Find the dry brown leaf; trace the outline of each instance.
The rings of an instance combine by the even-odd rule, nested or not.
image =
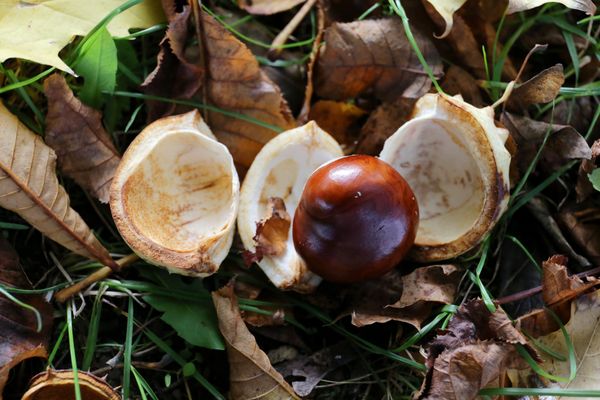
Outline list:
[[[576,204],[572,203],[562,208],[558,216],[560,223],[564,226],[566,234],[568,234],[575,244],[584,251],[586,256],[596,265],[600,265],[600,205],[593,197],[580,204]]]
[[[443,90],[450,95],[461,95],[466,102],[480,108],[484,107],[486,105],[483,100],[477,81],[469,72],[456,65],[451,65],[445,73],[443,82],[441,84]]]
[[[431,88],[431,81],[423,69],[406,37],[401,21],[397,17],[388,19],[366,20],[347,23],[335,23],[325,31],[325,43],[319,57],[315,85],[317,94],[325,99],[344,100],[370,94],[381,100],[392,101],[400,97],[419,98]],[[431,40],[415,29],[413,33],[424,56],[436,76],[442,72],[441,60]]]
[[[251,14],[265,15],[269,15],[277,13],[288,10],[292,8],[301,3],[305,2],[307,0],[238,0],[237,2],[239,7],[242,8]]]
[[[591,150],[585,139],[571,126],[552,124],[505,112],[501,116],[501,121],[508,130],[517,144],[518,152],[515,158],[516,164],[521,173],[526,171],[535,156],[547,133],[550,132],[549,137],[542,152],[541,165],[545,170],[554,171],[573,159],[591,159]]]
[[[107,203],[109,199],[109,191],[113,176],[120,160],[120,156],[112,142],[111,138],[102,125],[102,118],[101,113],[94,109],[85,105],[73,95],[64,78],[59,74],[54,74],[44,81],[44,91],[48,100],[48,112],[46,118],[46,132],[45,139],[48,145],[54,149],[58,158],[58,166],[62,173],[70,177],[82,187],[103,203]]]
[[[22,400],[75,400],[74,389],[74,374],[72,370],[52,370],[50,369],[45,372],[38,374],[31,380],[29,388],[22,398]],[[81,398],[85,400],[121,400],[121,396],[105,381],[87,372],[78,371],[78,378],[81,394]]]
[[[567,383],[555,384],[551,386],[560,386],[575,389],[596,390],[600,389],[600,381],[598,371],[600,367],[600,337],[599,333],[600,315],[600,290],[595,292],[583,295],[571,303],[569,323],[565,324],[565,328],[572,342],[576,358],[577,373],[574,379]],[[552,334],[539,338],[540,343],[559,354],[568,355],[569,349],[564,334],[559,330]],[[567,356],[563,361],[551,357],[547,357],[541,367],[552,374],[565,377],[570,375],[570,363]]]
[[[560,255],[554,255],[542,263],[543,270],[542,283],[543,290],[541,295],[546,306],[550,308],[564,323],[568,322],[570,315],[571,301],[599,283],[597,279],[593,278],[586,278],[585,281],[575,276],[569,276],[567,268],[567,258]],[[538,309],[520,317],[517,321],[518,327],[534,337],[546,335],[559,329],[559,326],[553,317],[544,309]]]
[[[592,15],[596,12],[596,7],[591,0],[509,0],[509,4],[506,13],[510,14],[531,9],[551,2],[558,2],[569,8],[577,10],[583,11],[587,14]]]
[[[565,80],[562,64],[558,64],[542,71],[527,81],[521,84],[514,89],[507,103],[507,108],[514,110],[523,110],[534,104],[547,103],[555,99]]]
[[[219,321],[219,328],[225,339],[230,369],[230,395],[231,400],[264,399],[278,400],[283,399],[299,399],[292,388],[272,366],[267,356],[258,346],[255,339],[249,331],[242,320],[232,286],[227,286],[211,294],[213,299]]]
[[[415,269],[412,273],[401,277],[397,271],[393,271],[379,279],[363,283],[355,291],[352,310],[352,323],[356,326],[363,326],[375,323],[382,323],[394,320],[408,323],[419,329],[423,321],[429,317],[433,308],[442,304],[452,304],[461,275],[460,271],[455,265],[435,265]]]
[[[361,129],[360,135],[356,149],[356,153],[372,155],[379,155],[387,138],[391,135],[410,118],[411,113],[415,104],[416,100],[402,97],[390,103],[384,103],[373,111]]]
[[[257,223],[256,232],[254,239],[256,243],[257,252],[268,255],[278,255],[285,251],[291,224],[291,219],[286,209],[283,199],[276,197],[268,198],[267,207],[269,211],[266,218]]]
[[[56,156],[53,150],[45,144],[41,138],[33,133],[0,103],[0,176],[0,206],[16,213],[49,238],[80,255],[98,260],[104,264],[118,269],[118,265],[112,260],[108,252],[96,238],[93,233],[83,220],[69,205],[69,198],[63,187],[59,183],[55,173]]]
[[[186,47],[188,28],[190,21],[190,5],[185,5],[179,13],[172,1],[165,1],[164,7],[169,18],[170,24],[158,58],[158,66],[147,78],[144,85],[148,93],[174,98],[185,99],[192,97],[199,101],[231,113],[239,114],[244,118],[254,119],[274,127],[269,128],[233,116],[211,111],[205,111],[205,119],[218,139],[228,147],[238,165],[247,168],[263,145],[277,134],[277,128],[284,130],[292,128],[295,124],[288,106],[279,89],[261,70],[257,61],[248,48],[208,14],[202,12],[201,23],[206,66],[200,62],[200,51],[195,47]],[[152,117],[156,118],[173,112],[174,108],[153,103]],[[177,74],[182,70],[190,72],[190,64],[204,71],[204,78],[199,80],[200,70],[194,68],[191,73]]]
[[[320,100],[312,105],[308,118],[315,121],[321,128],[330,134],[343,146],[352,148],[357,136],[357,133],[360,129],[360,121],[369,113],[361,108],[353,104],[349,103],[326,100]]]
[[[25,359],[36,357],[47,358],[47,348],[51,333],[52,317],[52,307],[45,301],[41,295],[20,295],[16,296],[19,300],[36,308],[42,317],[41,328],[39,332],[35,315],[30,311],[23,308],[1,294],[0,295],[0,400],[2,399],[2,392],[7,381],[10,370]],[[12,248],[4,239],[0,237],[0,284],[7,287],[14,287],[22,289],[33,289],[20,267],[17,253]]]
[[[474,299],[461,306],[448,325],[447,330],[443,331],[429,344],[427,361],[428,371],[418,399],[439,399],[466,400],[476,398],[480,389],[489,385],[496,387],[500,386],[507,369],[525,369],[529,366],[517,353],[515,344],[522,344],[536,360],[540,358],[528,343],[524,335],[519,332],[502,309],[498,308],[492,314],[481,299]]]

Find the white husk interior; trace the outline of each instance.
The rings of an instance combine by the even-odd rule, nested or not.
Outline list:
[[[183,119],[182,123],[169,129],[161,126],[148,133],[132,148],[133,153],[127,158],[131,161],[121,167],[118,179],[122,186],[122,211],[137,232],[158,245],[165,251],[172,251],[177,254],[203,252],[211,262],[218,266],[227,255],[233,239],[234,225],[239,199],[239,181],[232,157],[227,148],[216,140],[203,120],[189,120]],[[187,273],[177,267],[156,259],[155,254],[138,254],[150,262],[164,266],[176,273]]]
[[[504,146],[507,136],[507,130],[495,126],[492,108],[479,109],[466,103],[459,97],[429,94],[420,99],[416,106],[414,116],[387,140],[380,155],[381,159],[393,165],[405,178],[415,193],[420,208],[420,221],[415,244],[423,246],[445,244],[459,239],[473,229],[483,209],[489,184],[489,170],[496,171],[501,177],[508,191],[510,155]],[[452,109],[439,105],[444,101],[457,106],[468,112],[471,117],[465,120],[461,115],[452,113]],[[486,151],[482,149],[482,143],[492,148],[493,161],[485,157]],[[499,205],[499,215],[505,210],[508,197],[504,197]]]
[[[309,122],[307,125],[282,133],[267,143],[259,153],[250,168],[243,183],[240,196],[240,208],[238,216],[238,230],[245,247],[251,251],[255,250],[256,223],[265,218],[269,212],[267,202],[270,197],[278,197],[284,200],[287,211],[292,219],[306,181],[312,172],[322,164],[343,155],[342,150],[335,140],[313,122]],[[319,284],[320,278],[308,271],[295,250],[290,227],[285,252],[275,257],[265,256],[258,264],[276,287],[308,292]]]

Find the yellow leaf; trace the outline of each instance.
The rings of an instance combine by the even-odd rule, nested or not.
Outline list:
[[[77,35],[84,36],[105,16],[123,3],[123,0],[96,0],[83,3],[79,0],[0,0],[0,63],[9,58],[22,58],[38,63],[53,66],[61,70],[74,73],[59,57],[57,53]],[[164,21],[159,0],[146,0],[140,4],[133,7],[114,18],[108,26],[110,33],[117,36],[128,34],[129,28],[145,28]]]
[[[427,0],[435,9],[445,21],[446,27],[444,31],[438,38],[443,38],[447,36],[450,32],[452,28],[453,24],[453,15],[467,0]]]

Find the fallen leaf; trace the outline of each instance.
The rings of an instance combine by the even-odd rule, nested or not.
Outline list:
[[[543,103],[547,103],[555,99],[565,80],[562,64],[558,64],[542,71],[527,81],[517,86],[513,91],[507,103],[507,108],[514,110],[526,110],[530,105]]]
[[[571,314],[569,322],[564,326],[572,342],[576,359],[577,373],[574,379],[567,383],[554,383],[553,386],[560,386],[575,389],[596,390],[600,389],[600,380],[597,372],[600,367],[600,334],[598,336],[600,319],[600,290],[589,294],[584,294],[571,303],[570,310]],[[552,334],[539,338],[540,343],[557,353],[566,356],[563,361],[546,356],[542,368],[552,374],[565,377],[569,376],[570,364],[568,357],[569,350],[562,331],[558,330]]]
[[[445,38],[450,32],[452,28],[453,24],[453,16],[455,12],[463,6],[466,2],[466,0],[427,0],[440,15],[444,20],[446,25],[443,33],[439,36],[436,36],[440,39]]]
[[[446,328],[429,344],[427,361],[428,371],[419,395],[418,399],[451,399],[462,400],[475,399],[480,389],[488,386],[499,387],[507,369],[528,369],[528,364],[519,356],[515,344],[523,345],[535,359],[539,358],[524,336],[513,325],[509,318],[500,307],[492,314],[481,299],[474,299],[461,306]]]
[[[111,138],[102,125],[102,117],[101,113],[83,104],[75,97],[62,76],[56,73],[45,80],[44,91],[48,100],[48,111],[46,117],[46,133],[45,138],[48,145],[57,153],[59,170],[73,179],[82,187],[104,203],[108,202],[112,179],[120,160],[120,156],[112,142]]]
[[[7,0],[0,3],[0,62],[14,57],[52,66],[70,73],[74,73],[58,55],[59,51],[77,35],[84,36],[103,18],[114,9],[122,5],[123,0],[109,0],[98,2],[92,2],[85,7],[81,7],[79,0],[53,0],[30,2],[24,3],[19,0]],[[146,28],[157,24],[163,21],[163,16],[157,1],[147,0],[116,16],[108,25],[108,29],[111,34],[118,36],[127,35],[130,28]]]
[[[337,343],[339,344],[324,348],[310,355],[299,357],[277,366],[277,370],[284,376],[294,378],[292,385],[296,393],[301,396],[306,396],[310,395],[321,380],[329,373],[342,366],[346,365],[356,359],[358,355],[355,349],[346,342]]]
[[[423,69],[406,37],[400,18],[388,18],[390,19],[367,20],[345,23],[335,23],[325,31],[325,43],[319,56],[315,86],[317,94],[324,98],[336,100],[345,100],[372,93],[379,100],[392,101],[400,97],[419,98],[431,88],[431,81]],[[441,59],[431,41],[417,30],[413,30],[413,34],[427,62],[435,75],[440,75],[442,71]]]
[[[477,81],[469,72],[456,65],[451,65],[445,73],[443,82],[441,84],[443,90],[450,95],[461,95],[466,102],[482,109],[486,104],[483,100]]]
[[[0,174],[0,206],[15,212],[48,237],[76,253],[99,261],[108,266],[118,269],[118,265],[113,261],[108,252],[96,238],[93,233],[83,220],[69,205],[69,198],[63,187],[59,183],[55,173],[56,156],[53,150],[45,144],[41,138],[33,133],[2,105],[0,104]]]
[[[555,2],[560,3],[569,8],[582,11],[589,15],[595,15],[596,7],[591,0],[509,0],[508,9],[506,10],[506,14],[510,14],[531,9],[551,2]]]
[[[0,390],[0,400],[11,369],[26,359],[34,357],[47,358],[48,354],[48,346],[51,333],[52,317],[52,308],[44,299],[42,295],[15,295],[19,300],[37,309],[41,316],[41,330],[38,332],[38,322],[33,312],[23,308],[0,293],[0,339]],[[5,239],[0,238],[0,284],[6,287],[15,287],[21,289],[33,289],[19,264],[18,255]]]
[[[572,160],[591,158],[591,150],[585,139],[571,126],[552,124],[505,112],[501,116],[501,121],[508,130],[517,143],[518,151],[516,157],[516,164],[521,173],[525,172],[535,156],[546,135],[550,134],[542,152],[541,161],[542,167],[547,170],[554,171]]]
[[[306,1],[307,0],[237,0],[238,6],[246,11],[251,14],[265,15],[269,15],[289,10],[297,5]]]
[[[191,301],[187,298],[154,294],[145,295],[143,299],[155,309],[163,313],[161,319],[174,329],[178,335],[192,345],[212,349],[223,350],[225,346],[219,331],[215,312],[208,299],[208,292],[204,287],[201,280],[194,280],[189,283],[185,283],[180,276],[156,269],[148,269],[141,272],[144,277],[166,290],[193,294],[196,299]],[[205,295],[204,301],[200,296]]]
[[[211,294],[219,321],[219,327],[225,339],[230,369],[230,395],[231,400],[260,399],[299,399],[292,388],[272,366],[267,356],[258,346],[255,339],[249,331],[242,320],[232,286],[227,286]]]
[[[276,197],[269,197],[267,204],[268,212],[266,217],[257,223],[256,232],[254,239],[256,243],[256,251],[265,255],[276,256],[282,254],[285,250],[291,224],[291,220],[290,216],[287,212],[283,199]]]
[[[429,317],[433,308],[440,305],[453,303],[461,274],[460,270],[454,265],[435,265],[415,269],[412,273],[402,276],[396,271],[386,274],[382,278],[364,283],[350,291],[353,295],[352,306],[352,324],[359,327],[376,323],[384,323],[392,320],[405,322],[419,329],[422,322]]]
[[[38,374],[31,380],[29,388],[22,398],[22,400],[75,400],[75,391],[74,374],[72,370],[54,370],[50,369],[45,372]],[[97,377],[90,373],[82,371],[78,371],[78,380],[81,393],[81,398],[87,400],[121,400],[121,396],[104,380]]]
[[[600,205],[597,200],[592,197],[581,204],[570,203],[563,207],[558,214],[558,220],[563,225],[565,233],[568,234],[575,244],[584,251],[587,257],[596,265],[600,265]]]
[[[228,147],[238,165],[247,168],[263,145],[277,134],[277,131],[293,128],[295,124],[287,103],[283,98],[280,89],[262,72],[256,59],[244,44],[237,39],[218,22],[208,14],[202,13],[201,17],[205,48],[206,67],[200,62],[198,49],[194,46],[186,47],[187,38],[185,34],[187,25],[190,21],[190,5],[185,5],[180,12],[166,12],[167,16],[172,14],[165,44],[161,48],[158,58],[158,66],[147,78],[144,85],[148,93],[182,99],[193,97],[223,111],[227,114],[206,110],[205,120],[219,140]],[[153,118],[170,114],[174,111],[173,107],[153,103],[151,113]],[[204,79],[198,79],[197,74],[176,74],[187,64],[195,65],[206,72]],[[165,6],[165,10],[176,10],[169,0]],[[174,92],[174,88],[179,88],[182,92]]]
[[[402,97],[390,103],[383,103],[372,112],[363,126],[362,126],[355,153],[373,155],[379,155],[382,149],[386,139],[398,130],[404,123],[408,121],[413,110],[416,99]]]
[[[351,103],[339,102],[327,100],[320,100],[312,105],[308,117],[309,120],[313,120],[324,130],[334,137],[338,143],[347,148],[353,149],[360,127],[360,122],[369,113],[361,108]]]
[[[569,320],[570,312],[570,305],[571,301],[582,294],[600,283],[596,278],[586,278],[585,281],[575,276],[569,276],[567,268],[567,258],[561,255],[554,255],[542,263],[543,272],[542,279],[542,297],[545,304],[549,308],[565,323]],[[546,335],[559,329],[559,326],[553,317],[544,309],[537,309],[517,319],[517,326],[523,331],[534,337]]]
[[[591,147],[591,158],[588,160],[582,160],[579,168],[576,186],[577,202],[580,203],[586,200],[594,191],[595,186],[592,185],[590,175],[596,168],[596,160],[600,153],[600,140],[596,140]]]

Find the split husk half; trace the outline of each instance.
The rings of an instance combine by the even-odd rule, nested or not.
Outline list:
[[[397,130],[385,143],[380,158],[394,166],[405,178],[416,195],[420,211],[420,222],[411,256],[418,261],[427,262],[449,259],[463,254],[479,244],[499,219],[507,207],[509,198],[509,169],[511,156],[504,146],[508,136],[508,130],[495,125],[493,108],[477,108],[467,103],[459,96],[452,97],[442,94],[427,94],[416,103],[411,119]]]
[[[193,276],[206,276],[215,272],[228,253],[232,243],[239,200],[239,180],[232,157],[226,146],[218,142],[196,110],[185,114],[160,119],[147,126],[130,145],[125,153],[113,180],[111,191],[110,206],[117,228],[130,247],[142,258],[149,262],[166,268],[175,273]]]
[[[343,152],[338,143],[327,133],[318,127],[316,123],[311,121],[305,125],[282,133],[267,143],[261,150],[249,169],[242,186],[238,219],[238,230],[245,248],[252,252],[258,252],[256,239],[258,225],[263,223],[271,216],[274,199],[282,199],[287,215],[293,216],[303,190],[305,183],[314,170],[326,162],[342,156]],[[306,292],[312,291],[322,279],[308,270],[304,262],[295,251],[291,231],[291,222],[279,240],[283,242],[279,249],[269,254],[262,254],[258,264],[277,288]]]

